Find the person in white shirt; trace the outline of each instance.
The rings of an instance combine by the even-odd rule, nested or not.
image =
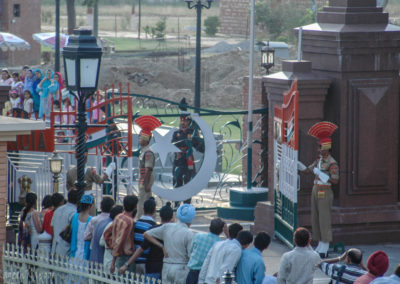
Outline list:
[[[10,101],[12,105],[13,110],[15,108],[21,108],[21,100],[17,92],[18,91],[13,90],[11,91],[10,92]]]
[[[29,90],[25,90],[24,93],[24,104],[23,102],[24,107],[23,108],[26,113],[27,113],[28,117],[29,118],[30,118],[33,110],[33,101],[31,92]]]
[[[277,280],[277,284],[312,284],[314,273],[317,268],[321,260],[319,254],[313,250],[310,244],[311,240],[310,233],[306,228],[298,227],[294,234],[294,242],[296,246],[293,250],[283,254],[280,264]]]
[[[190,254],[190,249],[194,234],[189,228],[195,216],[195,208],[189,204],[182,204],[177,211],[177,216],[180,222],[174,223],[167,223],[155,228],[149,230],[144,233],[144,237],[150,242],[158,246],[163,249],[164,255],[162,273],[162,283],[169,284],[185,284],[189,270],[187,266]],[[163,241],[164,245],[159,241],[156,239]]]
[[[241,256],[242,250],[248,247],[253,242],[253,237],[249,231],[243,231],[243,227],[239,224],[235,223],[229,226],[229,239],[224,241],[215,243],[208,253],[206,258],[202,266],[199,276],[199,284],[205,283],[210,284],[221,283],[221,278],[226,271],[232,272],[234,271]]]

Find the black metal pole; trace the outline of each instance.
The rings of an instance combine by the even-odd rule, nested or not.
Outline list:
[[[138,27],[138,38],[140,41],[141,37],[141,0],[139,0],[139,6],[138,4],[139,8]]]
[[[197,17],[196,32],[196,56],[195,77],[195,92],[194,105],[196,109],[194,112],[199,113],[201,93],[200,85],[201,77],[201,17],[202,5],[201,0],[198,0],[196,6]]]
[[[55,71],[58,72],[60,71],[60,0],[55,0],[55,25],[55,32],[56,36],[55,45]]]
[[[202,8],[210,9],[212,0],[207,1],[206,4],[203,4],[202,0],[198,0],[194,3],[191,1],[187,3],[189,9],[196,8],[196,22],[197,20],[196,29],[196,56],[195,77],[194,100],[195,112],[198,113],[201,111],[199,109],[201,105],[200,98],[201,100],[201,90],[200,86],[201,80],[201,12]]]
[[[85,176],[86,151],[85,133],[87,129],[86,112],[86,99],[85,95],[79,92],[78,109],[77,120],[76,127],[78,132],[77,139],[76,148],[77,170],[77,180],[76,187],[79,193],[79,197],[83,195],[86,187],[86,183],[84,178]]]

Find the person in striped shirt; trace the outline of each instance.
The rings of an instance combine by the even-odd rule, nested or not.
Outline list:
[[[163,266],[163,260],[164,256],[163,249],[145,239],[141,247],[136,250],[127,263],[127,264],[120,268],[119,273],[124,274],[130,264],[135,262],[138,257],[142,255],[143,252],[149,250],[148,254],[146,258],[146,272],[145,276],[155,280],[161,279],[161,274]],[[164,224],[168,223],[173,222],[173,210],[171,206],[171,202],[167,202],[160,210],[159,215],[160,213],[161,223],[152,228],[156,228]],[[157,241],[163,244],[162,240],[157,239]]]
[[[339,257],[335,258],[328,259],[324,259],[319,265],[320,269],[328,276],[332,279],[334,284],[351,284],[358,278],[368,272],[362,263],[362,253],[359,249],[351,248]],[[345,260],[345,264],[339,264],[337,263]]]
[[[156,209],[156,203],[154,198],[150,197],[149,199],[144,202],[143,210],[144,214],[136,222],[134,228],[134,238],[135,250],[138,250],[142,245],[144,241],[144,232],[145,232],[153,227],[157,224],[153,217],[155,213]],[[149,248],[143,252],[143,254],[136,259],[135,266],[135,273],[140,274],[145,274],[145,266],[147,257],[149,253]]]

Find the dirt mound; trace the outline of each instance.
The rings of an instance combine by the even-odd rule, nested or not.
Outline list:
[[[169,57],[153,59],[133,57],[116,57],[115,55],[111,58],[103,57],[99,83],[99,87],[110,86],[114,84],[130,82],[130,88],[131,92],[159,97],[179,102],[181,98],[185,97],[189,104],[193,104],[194,88],[195,68],[189,64],[195,60],[186,56],[185,61],[185,72],[178,69],[178,57]],[[240,108],[242,104],[242,84],[244,76],[248,76],[249,72],[248,52],[235,50],[227,53],[210,56],[202,58],[201,101],[202,107]],[[255,55],[254,70],[255,75],[260,75],[265,73],[259,66],[259,58]]]

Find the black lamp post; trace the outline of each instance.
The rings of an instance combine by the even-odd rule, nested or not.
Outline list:
[[[55,43],[55,71],[58,72],[60,71],[60,0],[55,0],[55,34],[56,38]]]
[[[102,54],[102,50],[97,44],[96,38],[91,34],[91,30],[85,30],[74,30],[74,35],[69,38],[68,45],[63,50],[65,74],[67,82],[67,88],[71,91],[76,91],[77,104],[78,104],[76,128],[78,132],[76,146],[77,170],[77,181],[76,186],[81,196],[84,193],[85,185],[84,175],[86,146],[85,135],[87,129],[86,112],[86,101],[97,89],[101,58]]]
[[[201,69],[201,14],[202,8],[210,9],[211,5],[214,0],[208,0],[203,2],[202,0],[185,0],[189,9],[195,8],[197,13],[196,17],[197,22],[196,27],[196,55],[195,78],[195,92],[194,105],[196,109],[195,111],[199,113],[200,103],[200,91]]]
[[[63,163],[63,158],[56,152],[55,151],[50,159],[49,157],[50,170],[53,174],[53,192],[56,193],[59,191],[59,180],[58,182],[59,175],[62,171]]]
[[[269,41],[266,46],[264,46],[261,50],[261,66],[265,68],[267,73],[268,75],[269,73],[269,69],[273,67],[274,65],[274,49],[270,48],[269,45]]]

